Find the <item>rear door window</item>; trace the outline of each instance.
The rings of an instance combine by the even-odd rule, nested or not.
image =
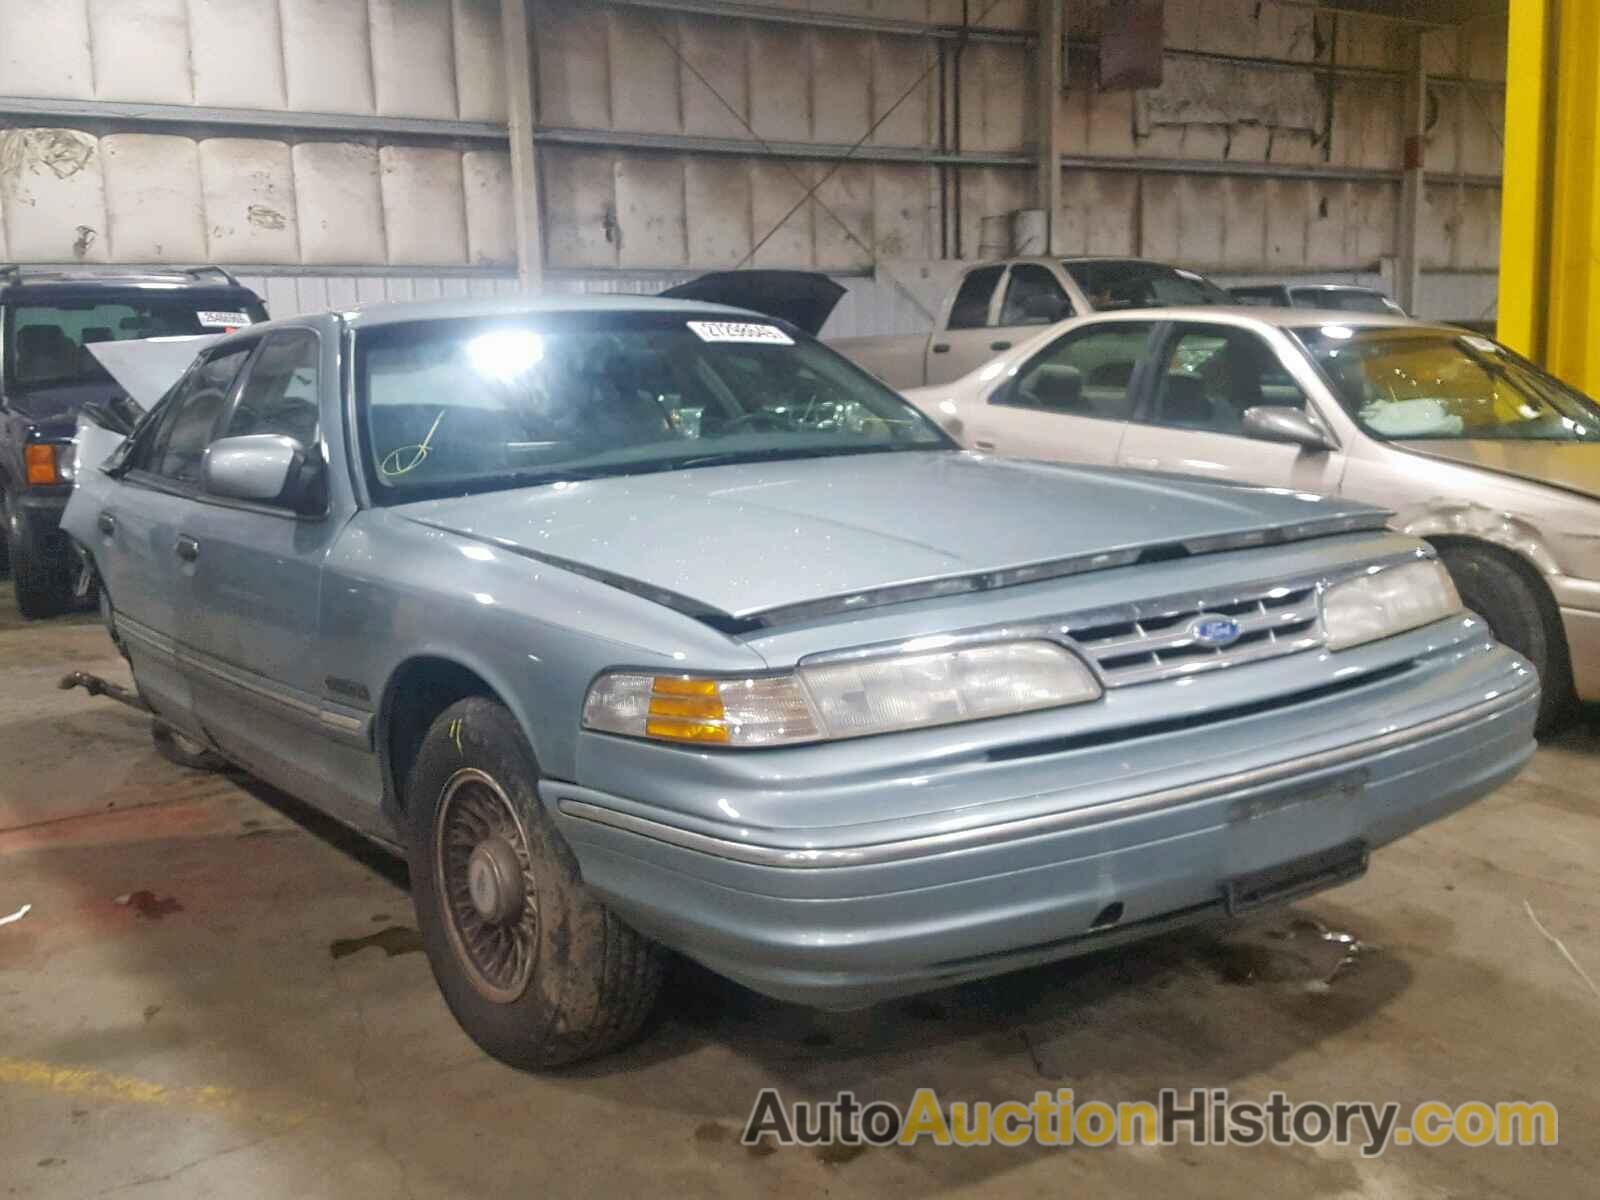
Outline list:
[[[1117,309],[1238,303],[1233,296],[1197,273],[1163,264],[1136,260],[1070,260],[1063,264],[1096,311]]]
[[[1155,323],[1118,321],[1067,334],[1027,363],[1012,383],[995,395],[995,402],[1069,415],[1118,421],[1128,419],[1133,409],[1133,387],[1138,368],[1145,356]]]
[[[980,328],[988,325],[991,300],[1005,268],[1001,266],[975,268],[965,276],[959,288],[951,310],[948,322],[949,330]]]

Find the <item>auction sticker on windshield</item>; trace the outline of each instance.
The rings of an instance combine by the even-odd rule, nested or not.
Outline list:
[[[776,326],[751,323],[690,321],[686,325],[704,342],[761,343],[765,344],[794,345],[793,339]]]
[[[202,327],[232,329],[252,324],[249,314],[241,311],[207,311],[203,310],[196,313],[197,321]]]

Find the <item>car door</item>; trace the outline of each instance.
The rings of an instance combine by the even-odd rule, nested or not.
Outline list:
[[[1156,322],[1110,320],[1066,333],[1019,367],[1013,377],[967,411],[972,446],[1006,455],[1103,465],[1115,463]]]
[[[957,289],[943,323],[943,329],[935,332],[929,344],[926,363],[926,383],[930,385],[947,383],[975,369],[1000,352],[990,348],[997,339],[993,324],[1000,284],[1005,273],[1004,265],[988,265],[974,268],[966,273]]]
[[[200,356],[174,388],[117,466],[118,482],[100,493],[90,546],[119,637],[126,649],[142,696],[163,717],[183,730],[195,731],[191,693],[182,660],[193,626],[195,564],[183,531],[193,507],[203,453],[252,346],[227,344]]]
[[[1345,465],[1344,453],[1264,440],[1244,434],[1243,413],[1253,406],[1282,406],[1301,410],[1325,430],[1330,427],[1285,364],[1278,350],[1253,328],[1220,324],[1173,322],[1159,340],[1146,395],[1122,439],[1118,462],[1131,468],[1331,494],[1337,492]]]
[[[343,524],[343,515],[327,510],[305,514],[278,505],[239,501],[201,491],[182,528],[195,547],[192,686],[196,710],[206,732],[225,753],[289,792],[318,797],[318,803],[344,819],[361,822],[355,795],[370,778],[369,729],[363,710],[330,695],[319,651],[319,609],[324,561]],[[333,354],[315,327],[291,327],[264,336],[217,431],[218,440],[264,434],[293,438],[314,462],[321,463],[322,389],[335,372]]]

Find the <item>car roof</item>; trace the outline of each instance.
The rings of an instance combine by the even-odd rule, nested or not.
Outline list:
[[[1355,328],[1399,326],[1440,329],[1458,333],[1462,331],[1446,324],[1417,320],[1396,314],[1357,312],[1336,309],[1296,308],[1242,305],[1217,305],[1127,309],[1095,312],[1078,320],[1077,324],[1105,321],[1167,321],[1214,322],[1220,318],[1231,324],[1255,324],[1278,328],[1291,328],[1326,324]]]
[[[18,264],[0,264],[0,291],[91,291],[108,290],[191,291],[255,293],[223,268],[208,266],[166,268],[71,265],[58,266]]]
[[[1282,285],[1298,291],[1354,292],[1388,298],[1386,294],[1379,289],[1363,285],[1320,282],[1322,283],[1293,283]]]
[[[1014,256],[974,263],[972,267],[1022,264],[1026,263],[1044,265],[1056,264],[1071,265],[1109,264],[1144,265],[1187,271],[1190,269],[1163,260],[1131,256],[1109,255],[1025,255]],[[1191,274],[1199,274],[1190,270]]]
[[[630,295],[558,294],[523,295],[488,298],[460,298],[407,302],[381,302],[339,310],[339,315],[351,327],[359,329],[407,322],[542,313],[577,312],[641,312],[725,313],[731,317],[751,318],[770,323],[772,319],[747,310],[704,302]]]

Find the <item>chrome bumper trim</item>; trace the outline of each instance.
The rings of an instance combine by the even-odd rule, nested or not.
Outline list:
[[[690,850],[756,866],[791,868],[848,867],[896,862],[1067,831],[1270,785],[1312,773],[1337,768],[1404,745],[1498,717],[1537,693],[1536,685],[1528,684],[1439,718],[1309,756],[1190,784],[1060,812],[904,839],[836,848],[797,848],[746,843],[702,833],[620,811],[576,797],[600,795],[580,787],[547,781],[544,786],[557,793],[560,813]]]

